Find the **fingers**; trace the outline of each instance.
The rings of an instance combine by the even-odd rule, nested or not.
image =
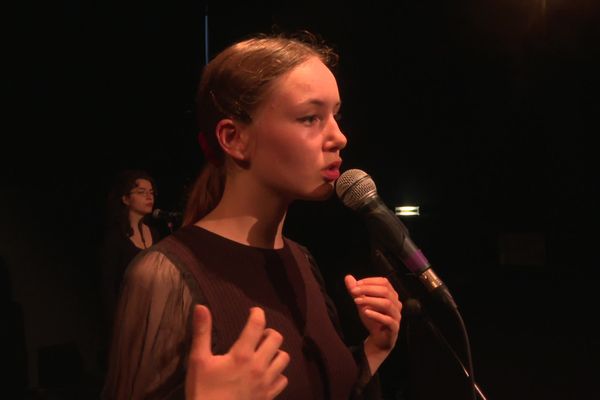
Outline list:
[[[288,378],[283,375],[278,375],[277,379],[272,388],[268,394],[268,398],[274,398],[277,396],[284,390],[288,383]]]
[[[271,329],[266,329],[264,334],[264,338],[256,350],[256,357],[258,363],[266,368],[276,356],[283,341],[283,336],[275,330]]]
[[[376,285],[391,286],[388,279],[384,277],[366,277],[368,278],[364,278],[359,281],[357,281],[357,284],[362,285]]]
[[[234,358],[237,365],[247,365],[252,381],[260,381],[268,387],[269,393],[273,394],[271,398],[282,392],[287,385],[287,378],[281,374],[289,363],[290,359],[289,354],[279,349],[283,341],[283,336],[278,332],[272,329],[265,329],[266,323],[265,315],[262,309],[255,307],[250,310],[250,315],[247,322],[238,339],[231,348],[230,353]]]
[[[361,314],[366,317],[374,321],[388,326],[393,329],[398,323],[401,317],[401,312],[402,306],[397,293],[386,277],[371,277],[362,279],[357,281],[353,276],[349,275],[345,277],[346,287],[357,305]]]
[[[354,298],[361,296],[368,296],[386,298],[392,298],[394,294],[390,289],[384,286],[372,285],[357,285],[351,290],[351,294]]]
[[[280,350],[281,345],[283,342],[283,336],[278,332],[272,329],[266,329],[263,341],[260,344],[256,351],[256,367],[258,371],[263,371],[265,381],[271,383],[276,381],[287,366],[290,360],[289,354],[284,351]]]
[[[193,312],[193,333],[190,357],[199,359],[201,360],[212,355],[211,344],[212,318],[209,309],[203,305],[195,305]]]
[[[224,394],[229,398],[234,394],[235,398],[254,399],[270,399],[280,394],[287,387],[288,380],[282,373],[289,363],[290,357],[286,352],[279,350],[284,337],[273,329],[265,329],[266,320],[264,311],[257,307],[250,309],[250,314],[240,335],[226,355],[213,355],[211,350],[212,318],[208,308],[202,305],[194,306],[192,325],[193,334],[185,384],[186,398],[200,398],[222,399]]]
[[[246,324],[237,340],[230,349],[231,354],[240,361],[248,361],[253,355],[259,343],[263,337],[265,329],[266,321],[264,311],[260,308],[254,307],[250,309],[250,314]]]
[[[370,309],[364,309],[360,311],[365,314],[365,316],[378,323],[382,325],[387,327],[393,331],[398,331],[400,322],[399,317],[398,319],[393,317],[388,314],[381,313]]]
[[[264,372],[264,376],[265,382],[269,383],[273,388],[279,384],[278,382],[282,376],[283,372],[288,365],[290,360],[289,354],[285,351],[279,350],[271,361],[270,365],[266,369]]]
[[[398,301],[394,301],[387,298],[377,297],[372,297],[363,296],[354,298],[355,303],[362,309],[369,310],[388,315],[399,320],[401,315],[402,304]]]
[[[348,291],[350,292],[356,285],[357,284],[357,280],[351,275],[346,275],[344,279],[345,284]]]
[[[398,295],[391,284],[386,278],[379,277],[360,279],[362,280],[357,281],[350,275],[345,277],[346,286],[351,296],[355,298],[363,296],[367,296],[387,298],[395,302],[398,302]]]

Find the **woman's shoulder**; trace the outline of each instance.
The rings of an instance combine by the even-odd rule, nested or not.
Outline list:
[[[158,277],[165,279],[175,275],[180,275],[189,269],[189,264],[197,262],[194,254],[188,243],[180,238],[178,234],[171,234],[156,243],[149,248],[140,252],[132,261],[128,269],[130,274],[132,274],[138,279],[154,279]]]
[[[310,254],[310,252],[307,247],[292,239],[286,236],[284,236],[284,240],[285,244],[289,247],[294,247],[299,250],[303,251],[305,253]]]
[[[179,275],[179,270],[171,258],[154,245],[148,249],[143,251],[136,255],[127,268],[125,275],[126,280],[135,282],[143,286],[151,286],[161,282],[166,283],[180,280]]]
[[[137,286],[146,291],[153,292],[159,291],[165,293],[172,291],[176,293],[183,292],[187,293],[198,302],[203,298],[192,275],[193,270],[201,265],[190,248],[185,243],[178,240],[177,236],[172,234],[149,248],[140,252],[132,261],[126,270],[126,280],[129,284]]]
[[[317,264],[312,254],[309,249],[305,246],[287,237],[284,237],[285,244],[287,248],[291,251],[296,254],[302,254],[308,260],[311,267],[316,267]]]

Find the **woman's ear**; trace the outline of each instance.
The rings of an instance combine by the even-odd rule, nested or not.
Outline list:
[[[249,145],[247,132],[242,126],[231,119],[224,119],[217,123],[216,130],[217,141],[225,153],[231,157],[234,160],[238,162],[247,162]]]
[[[130,205],[130,200],[128,195],[123,195],[121,198],[122,203],[127,206],[129,207]]]

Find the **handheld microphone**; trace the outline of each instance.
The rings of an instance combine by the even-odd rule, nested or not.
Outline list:
[[[382,250],[401,262],[413,273],[418,277],[420,281],[431,294],[438,297],[456,309],[457,307],[447,288],[440,278],[436,275],[427,259],[420,249],[410,239],[408,230],[402,222],[384,203],[378,195],[374,180],[365,172],[358,169],[350,169],[343,173],[336,182],[336,194],[343,204],[357,212],[364,218],[367,228],[375,242]]]
[[[170,211],[166,211],[156,208],[152,213],[152,217],[156,219],[171,220],[175,220],[180,218],[182,213]]]

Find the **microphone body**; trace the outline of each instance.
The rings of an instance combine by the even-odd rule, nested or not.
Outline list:
[[[445,302],[456,308],[456,305],[446,286],[433,270],[430,263],[422,252],[410,239],[408,230],[402,222],[384,203],[378,195],[374,182],[368,174],[360,170],[352,169],[343,173],[336,183],[336,192],[341,201],[347,206],[357,212],[363,219],[373,241],[382,251],[403,264],[413,273],[417,276],[428,292],[435,296],[440,297]]]
[[[152,217],[156,219],[161,219],[170,221],[179,219],[181,217],[181,213],[178,212],[166,211],[156,208],[152,213]]]

